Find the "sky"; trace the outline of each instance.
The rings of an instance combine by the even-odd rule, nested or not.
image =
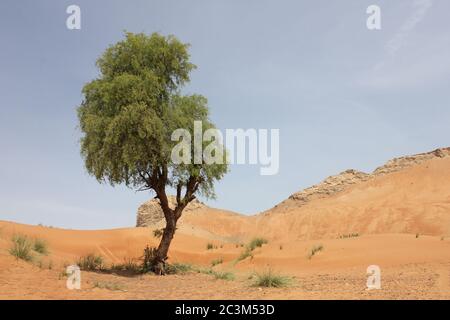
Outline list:
[[[118,186],[101,185],[86,172],[80,152],[76,110],[82,100],[81,87],[99,74],[94,63],[106,48],[123,38],[124,31],[171,34],[190,44],[191,59],[197,66],[183,92],[201,94],[208,98],[212,121],[221,129],[280,129],[280,167],[277,175],[261,176],[259,165],[233,165],[225,178],[216,184],[217,200],[199,199],[211,206],[252,215],[272,207],[293,193],[349,168],[370,172],[391,158],[450,146],[450,2],[445,0],[399,0],[395,1],[359,0],[334,1],[318,0],[299,1],[251,0],[122,1],[90,0],[1,0],[0,9],[0,220],[78,229],[100,229],[135,226],[137,206],[154,195]],[[381,30],[370,30],[366,27],[367,7],[374,4],[381,8]],[[81,30],[68,30],[66,8],[73,3],[81,8]]]

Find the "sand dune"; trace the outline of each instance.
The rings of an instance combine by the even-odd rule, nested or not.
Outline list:
[[[236,259],[244,249],[234,244],[217,241],[217,249],[206,250],[207,239],[181,233],[177,234],[170,254],[171,262],[185,262],[208,268],[212,260],[222,258],[224,262],[213,269],[233,272],[237,276],[234,281],[217,280],[205,274],[172,275],[161,277],[148,275],[128,277],[116,274],[89,272],[82,272],[82,290],[68,290],[65,285],[65,279],[60,276],[66,265],[76,262],[79,256],[92,252],[103,255],[108,263],[119,262],[126,258],[138,258],[146,244],[156,244],[156,240],[151,237],[147,228],[122,229],[102,231],[73,231],[15,224],[1,221],[0,260],[0,299],[156,299],[241,299],[245,298],[258,299],[375,299],[379,298],[400,299],[410,298],[419,299],[450,299],[450,240],[432,236],[416,236],[412,234],[363,235],[355,238],[287,241],[272,241],[253,252],[253,258],[236,263]],[[42,258],[43,266],[37,264],[14,259],[8,252],[10,235],[19,233],[48,240],[50,254]],[[260,289],[253,287],[250,275],[268,268],[293,278],[290,287],[278,289]],[[379,265],[382,271],[382,290],[366,291],[366,267],[374,264]],[[320,242],[324,249],[308,260],[308,252]],[[121,289],[115,290],[97,288],[95,283],[109,283]],[[50,260],[53,267],[48,268]]]

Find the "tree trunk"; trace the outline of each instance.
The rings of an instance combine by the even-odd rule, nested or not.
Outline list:
[[[176,221],[175,217],[171,211],[169,219],[166,218],[166,226],[163,232],[162,238],[160,243],[156,251],[153,269],[154,272],[159,275],[165,275],[165,264],[168,257],[168,253],[170,245],[175,233],[176,227]]]
[[[151,263],[153,271],[157,274],[161,275],[165,274],[166,261],[168,258],[168,251],[176,230],[176,224],[187,204],[195,198],[193,194],[199,186],[195,184],[195,180],[191,177],[186,187],[186,193],[183,199],[181,199],[181,184],[178,185],[177,190],[177,204],[175,209],[171,209],[165,191],[166,180],[158,186],[153,188],[157,194],[157,197],[160,201],[160,206],[163,211],[166,222],[166,226],[163,232],[162,238],[158,248],[154,251],[154,255],[152,255],[153,260]]]

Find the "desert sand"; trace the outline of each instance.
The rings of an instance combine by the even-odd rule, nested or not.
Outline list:
[[[403,160],[394,161],[395,171],[391,163],[368,176],[350,171],[337,176],[314,188],[295,194],[270,210],[253,216],[244,216],[228,211],[205,207],[190,212],[182,218],[169,253],[170,262],[188,263],[204,268],[233,272],[237,278],[231,281],[216,279],[210,275],[196,272],[162,276],[82,271],[82,290],[68,290],[63,272],[66,266],[75,263],[79,257],[91,253],[101,255],[109,265],[129,260],[138,261],[145,246],[156,246],[159,240],[153,236],[154,226],[92,231],[70,230],[0,221],[0,299],[450,299],[450,156],[439,156],[414,157],[405,166]],[[19,234],[46,240],[50,253],[38,257],[32,262],[19,261],[9,253],[12,236]],[[260,288],[254,286],[254,273],[270,269],[291,278],[290,285],[282,288]],[[366,270],[369,265],[378,265],[381,270],[381,290],[366,290]],[[266,238],[269,242],[253,251],[253,256],[240,261],[235,261],[245,248],[241,246],[257,236]],[[307,257],[313,247],[320,245],[324,248],[311,257]],[[222,257],[223,262],[211,268],[211,261]],[[111,284],[106,288],[98,288],[98,283]],[[207,249],[208,242],[214,244],[214,249]]]

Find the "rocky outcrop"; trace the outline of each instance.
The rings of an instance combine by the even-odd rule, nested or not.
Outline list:
[[[364,181],[368,180],[370,178],[370,174],[350,169],[343,172],[337,175],[329,177],[319,184],[313,186],[296,193],[295,193],[288,198],[294,200],[304,203],[309,201],[313,198],[324,197],[329,196],[344,190],[348,186]]]
[[[440,148],[442,149],[437,149],[431,152],[418,154],[416,155],[395,158],[389,161],[384,165],[376,169],[372,174],[374,176],[386,174],[402,170],[411,166],[420,164],[426,161],[436,158],[441,158],[450,157],[450,148]]]
[[[441,148],[431,152],[397,158],[390,160],[384,165],[374,170],[372,174],[369,174],[351,169],[334,176],[330,176],[322,182],[318,184],[291,195],[288,200],[291,204],[294,200],[296,206],[301,206],[314,199],[325,198],[343,191],[348,187],[355,184],[366,181],[375,177],[399,171],[418,164],[437,158],[441,158],[450,157],[450,148]]]
[[[136,226],[138,227],[159,226],[164,223],[164,215],[160,206],[159,199],[154,198],[142,204],[138,209]],[[192,212],[206,207],[203,203],[195,199],[187,205],[183,213]],[[173,210],[176,205],[176,196],[168,196],[169,205]]]

